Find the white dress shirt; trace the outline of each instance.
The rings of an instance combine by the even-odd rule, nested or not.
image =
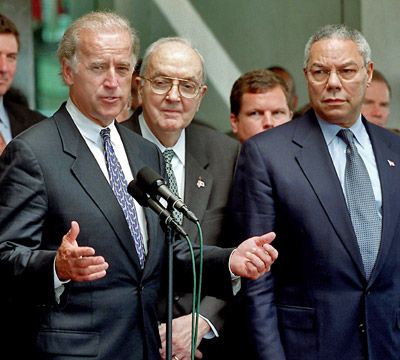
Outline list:
[[[6,110],[4,106],[3,98],[1,95],[0,100],[0,132],[6,144],[7,144],[11,141],[12,137],[11,128],[9,117]]]

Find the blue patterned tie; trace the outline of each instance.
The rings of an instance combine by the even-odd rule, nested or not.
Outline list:
[[[106,128],[101,130],[100,134],[103,140],[104,146],[104,152],[111,185],[113,191],[123,211],[129,227],[132,236],[134,240],[135,246],[139,259],[142,270],[144,266],[145,257],[143,239],[134,203],[132,197],[127,194],[127,183],[120,164],[115,154],[110,137],[110,128]]]
[[[168,149],[163,152],[163,156],[165,161],[165,166],[168,179],[169,186],[171,190],[175,195],[179,197],[178,189],[177,185],[176,176],[175,178],[174,172],[172,168],[172,160],[175,154],[175,153],[172,149]],[[172,214],[174,219],[180,224],[182,224],[183,217],[182,213],[176,210],[173,210]]]
[[[355,145],[353,133],[348,129],[343,129],[338,132],[338,136],[347,144],[346,153],[345,182],[345,189],[348,208],[360,250],[367,279],[369,279],[371,273],[379,250],[381,235],[382,222],[378,212],[371,182],[365,165]]]

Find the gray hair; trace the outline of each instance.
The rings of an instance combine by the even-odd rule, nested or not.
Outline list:
[[[205,83],[206,79],[206,75],[204,58],[196,48],[192,44],[188,39],[180,37],[163,37],[156,41],[151,44],[147,49],[144,55],[142,64],[140,72],[140,77],[146,74],[148,66],[150,59],[156,50],[161,46],[165,44],[172,43],[179,43],[185,45],[193,50],[198,56],[201,62],[202,82]]]
[[[313,44],[321,40],[330,39],[350,40],[354,42],[357,46],[360,53],[364,61],[364,65],[367,65],[371,60],[371,50],[369,44],[365,38],[358,30],[352,29],[342,24],[332,24],[323,26],[312,35],[307,42],[305,47],[303,68],[307,67],[310,55],[310,51]]]
[[[128,20],[112,12],[107,12],[95,11],[84,15],[73,22],[65,32],[59,44],[57,51],[57,55],[61,64],[63,59],[67,60],[72,68],[76,71],[77,59],[77,50],[80,38],[80,32],[83,30],[90,30],[94,32],[98,32],[106,30],[114,33],[117,32],[127,32],[130,36],[133,61],[133,66],[136,61],[139,53],[139,48],[140,42],[136,30],[132,28]]]

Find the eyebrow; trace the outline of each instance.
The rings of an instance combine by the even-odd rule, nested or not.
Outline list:
[[[171,76],[161,71],[156,71],[152,76],[152,77],[156,77],[160,76],[167,77],[176,78],[173,76]],[[198,78],[197,80],[196,77],[192,76],[183,78],[179,77],[179,79],[192,81],[194,82],[198,82]],[[201,83],[201,80],[200,81]]]
[[[344,67],[352,65],[354,65],[358,66],[358,64],[354,61],[348,61],[342,64],[338,65],[338,67]],[[320,63],[314,63],[309,67],[315,67],[326,68],[329,66],[323,65]]]

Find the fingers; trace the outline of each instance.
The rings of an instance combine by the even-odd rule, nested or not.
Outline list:
[[[72,221],[71,224],[71,226],[69,230],[65,236],[64,239],[73,244],[75,243],[80,231],[79,225],[76,221]]]
[[[80,257],[70,261],[70,272],[71,280],[82,282],[83,281],[93,281],[101,278],[105,276],[109,265],[102,256],[92,256],[88,257]]]
[[[72,221],[69,231],[64,235],[59,249],[57,250],[55,263],[57,276],[62,281],[72,280],[80,282],[85,281],[93,281],[101,278],[105,276],[109,265],[102,256],[95,256],[95,250],[90,247],[79,247],[77,240],[80,230],[79,225],[76,221]]]
[[[257,246],[261,246],[265,244],[269,244],[275,239],[276,235],[274,232],[270,232],[260,236],[254,237]]]

